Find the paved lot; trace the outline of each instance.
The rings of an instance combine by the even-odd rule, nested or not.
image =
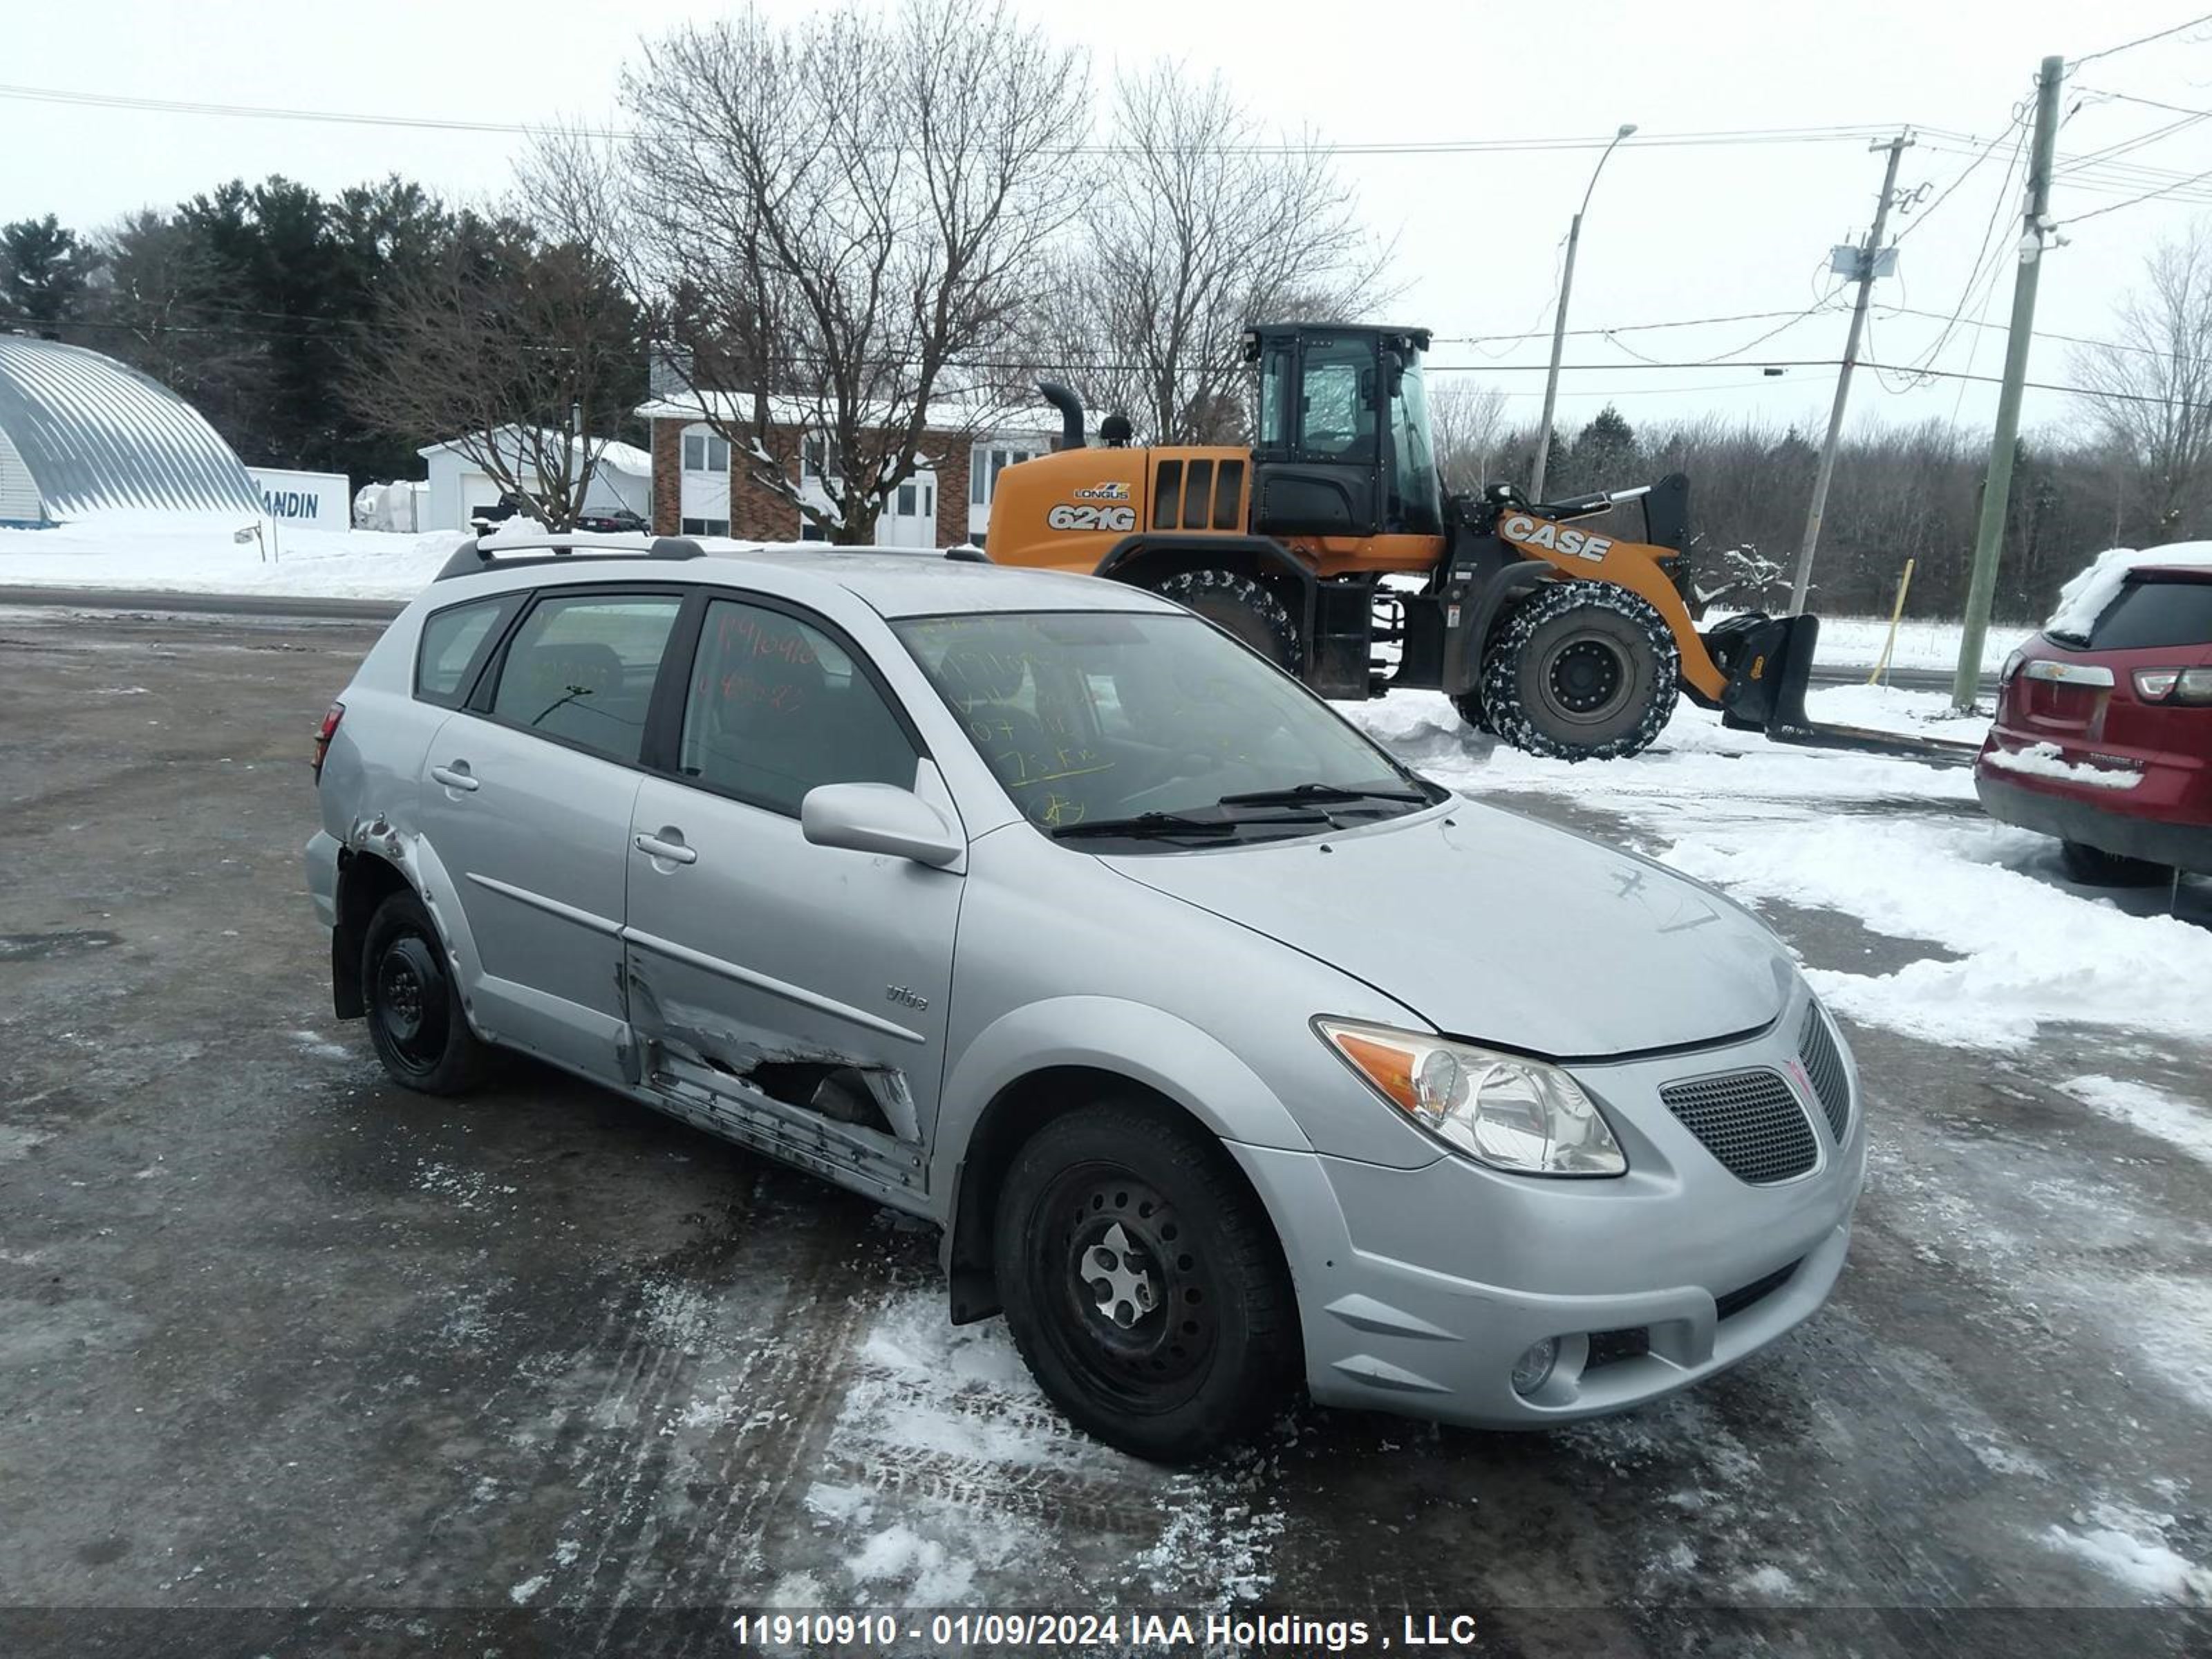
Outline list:
[[[2164,1039],[2065,1032],[2003,1060],[1856,1032],[1876,1139],[1860,1231],[1838,1294],[1825,1314],[1761,1359],[1663,1408],[1547,1437],[1486,1436],[1300,1409],[1259,1447],[1201,1472],[1164,1474],[1075,1437],[1026,1383],[1000,1326],[945,1327],[929,1235],[836,1192],[548,1072],[518,1065],[491,1093],[456,1106],[386,1085],[357,1028],[334,1022],[297,856],[313,821],[307,734],[373,635],[356,621],[109,616],[0,611],[0,1652],[732,1651],[718,1606],[1209,1608],[1238,1602],[1362,1618],[1403,1648],[1402,1616],[1477,1612],[1480,1652],[1559,1654],[1799,1651],[2179,1654],[2212,1644],[2212,1168],[2045,1086],[2093,1066],[2206,1102],[2208,1054]],[[1774,918],[1814,964],[1902,961],[1918,950],[1826,913],[1783,911]]]

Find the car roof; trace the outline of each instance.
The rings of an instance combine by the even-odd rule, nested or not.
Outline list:
[[[1176,611],[1178,607],[1143,590],[1087,576],[951,559],[926,550],[842,547],[807,544],[708,549],[702,557],[674,559],[634,556],[579,554],[572,557],[498,559],[455,579],[469,592],[584,582],[677,580],[725,584],[800,600],[825,599],[825,589],[848,592],[885,617],[1030,611]]]

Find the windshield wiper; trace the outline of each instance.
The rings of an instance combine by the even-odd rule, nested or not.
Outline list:
[[[1222,836],[1237,834],[1241,827],[1231,819],[1202,820],[1172,813],[1154,811],[1128,817],[1084,821],[1054,827],[1048,833],[1055,839],[1096,836],[1158,837],[1187,836]]]
[[[1303,805],[1319,802],[1349,802],[1374,799],[1427,804],[1431,798],[1419,791],[1389,787],[1352,788],[1319,781],[1310,781],[1285,788],[1227,794],[1218,799],[1218,805],[1224,807]]]

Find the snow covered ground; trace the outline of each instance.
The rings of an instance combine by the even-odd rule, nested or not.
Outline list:
[[[252,538],[241,544],[234,537],[246,520],[161,514],[114,514],[43,530],[0,530],[0,586],[59,586],[170,592],[408,600],[421,590],[465,537],[457,531],[413,534],[281,529],[268,549]]]
[[[1463,793],[1509,805],[1550,798],[1605,817],[1653,855],[1754,907],[1776,904],[1844,913],[1881,934],[1938,948],[1892,973],[1867,975],[1818,968],[1808,974],[1829,1004],[1850,1018],[1940,1042],[1981,1049],[2018,1049],[2052,1023],[2153,1030],[2212,1040],[2212,930],[2162,912],[2168,895],[2157,889],[2131,914],[2111,896],[2071,886],[2058,875],[2054,842],[1992,822],[1979,813],[1969,769],[1784,744],[1723,727],[1716,715],[1685,706],[1655,748],[1629,761],[1577,764],[1542,760],[1504,748],[1465,726],[1443,696],[1407,692],[1343,711],[1413,765]],[[2203,908],[2198,883],[2181,893],[2184,907]],[[1823,719],[1841,704],[1814,705]]]
[[[1820,621],[1815,659],[1821,667],[1870,669],[1880,659],[1889,627],[1887,617],[1823,617]],[[1890,666],[1896,669],[1951,672],[1956,666],[1963,624],[1956,621],[1907,618],[1900,622]],[[1993,623],[1985,635],[1981,666],[1984,673],[1995,673],[2012,651],[2039,631],[2033,628]]]

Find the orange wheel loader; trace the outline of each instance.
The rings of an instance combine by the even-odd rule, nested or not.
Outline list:
[[[1701,635],[1690,614],[1686,477],[1676,474],[1641,488],[1540,504],[1498,483],[1474,497],[1441,498],[1421,364],[1431,337],[1424,329],[1301,324],[1249,329],[1244,352],[1257,370],[1256,442],[1245,447],[1129,447],[1127,422],[1109,416],[1098,447],[1087,444],[1081,404],[1063,386],[1039,387],[1064,420],[1055,453],[1007,467],[998,477],[985,552],[992,562],[1082,571],[1146,588],[1186,604],[1328,697],[1358,700],[1401,688],[1443,690],[1468,720],[1523,750],[1569,761],[1634,755],[1656,739],[1684,694],[1736,725],[1796,735],[1808,726],[1802,702],[1818,627],[1815,617],[1735,616]],[[1620,532],[1632,513],[1641,518],[1634,540]]]

